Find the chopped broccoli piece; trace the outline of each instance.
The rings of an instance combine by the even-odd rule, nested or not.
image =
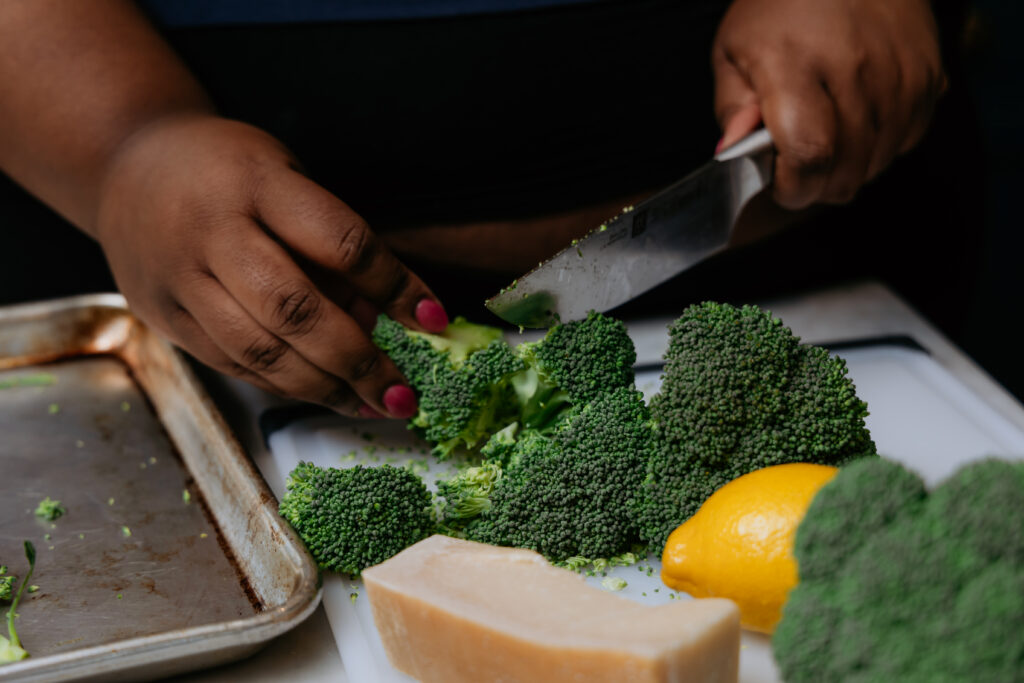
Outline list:
[[[8,631],[8,637],[0,636],[0,666],[27,658],[29,654],[22,646],[15,627],[15,620],[17,616],[17,609],[23,595],[34,570],[36,557],[35,546],[27,539],[24,543],[24,551],[29,564],[29,569],[16,593],[6,614]]]
[[[458,474],[451,479],[437,482],[438,495],[445,500],[441,509],[441,522],[450,528],[458,528],[467,520],[477,517],[491,507],[490,495],[494,487],[501,479],[503,472],[499,463],[485,462],[483,464],[462,469]]]
[[[54,521],[66,513],[66,508],[57,500],[53,500],[48,496],[39,502],[34,514],[40,518],[49,521]]]
[[[434,453],[442,460],[459,448],[471,449],[487,441],[491,434],[515,420],[510,377],[524,367],[503,339],[500,329],[468,323],[460,318],[451,323],[443,335],[431,335],[410,330],[381,314],[373,333],[374,342],[389,355],[419,395],[419,411],[410,424],[421,431],[424,437],[434,445]]]
[[[627,587],[628,583],[626,580],[619,577],[605,577],[601,583],[603,588],[610,591],[620,591]]]
[[[558,430],[548,435],[530,429],[520,435],[508,464],[490,493],[490,506],[465,527],[466,538],[488,543],[534,549],[557,562],[576,556],[591,557],[609,557],[629,550],[638,540],[637,528],[631,514],[632,503],[643,479],[650,429],[647,410],[640,393],[629,387],[620,387],[572,410]]]
[[[431,510],[431,497],[422,480],[408,470],[387,465],[372,467],[356,466],[346,469],[322,468],[302,461],[290,474],[286,482],[287,490],[280,503],[280,513],[298,533],[321,568],[356,575],[367,567],[380,563],[427,536],[436,529]]]
[[[0,564],[0,601],[11,601],[13,594],[13,588],[17,581],[17,577],[13,575],[8,574],[8,567]]]
[[[799,338],[769,313],[752,306],[741,307],[709,302],[689,307],[669,328],[669,342],[660,392],[650,401],[655,430],[647,477],[637,510],[642,538],[654,548],[662,548],[670,532],[693,515],[713,492],[736,477],[766,466],[794,462],[840,465],[877,452],[864,423],[868,407],[856,396],[843,359],[833,357],[823,348],[801,344]]]
[[[774,656],[786,681],[907,681],[1020,680],[1024,661],[1024,536],[1021,532],[1020,511],[1024,509],[1024,463],[989,459],[965,466],[928,495],[921,479],[895,463],[880,459],[867,459],[848,464],[817,494],[796,532],[795,550],[801,579],[789,597],[773,639]]]

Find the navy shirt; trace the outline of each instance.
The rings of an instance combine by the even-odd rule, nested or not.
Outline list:
[[[594,2],[595,0],[281,0],[276,2],[252,0],[139,0],[139,4],[160,24],[168,28],[196,26],[226,25],[403,19],[488,14]]]

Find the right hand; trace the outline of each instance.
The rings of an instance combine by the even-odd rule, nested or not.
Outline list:
[[[140,130],[124,143],[103,183],[96,232],[121,291],[140,318],[201,361],[226,374],[242,378],[276,394],[325,405],[347,415],[409,417],[416,412],[415,396],[396,367],[368,337],[378,310],[414,329],[439,332],[448,324],[445,312],[429,289],[394,256],[347,205],[297,171],[297,162],[276,139],[246,124],[206,115],[189,115],[160,120]]]

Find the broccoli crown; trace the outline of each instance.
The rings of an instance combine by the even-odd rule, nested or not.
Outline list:
[[[592,312],[584,319],[553,326],[543,339],[537,342],[521,344],[517,349],[527,365],[536,371],[542,381],[564,390],[573,404],[583,404],[614,388],[631,386],[634,379],[633,365],[636,359],[635,348],[623,322],[596,312]]]
[[[535,549],[556,562],[574,556],[608,557],[629,549],[639,539],[630,511],[631,503],[644,476],[647,444],[650,435],[649,416],[641,394],[630,387],[620,387],[572,410],[560,428],[551,435],[528,429],[518,437],[504,474],[494,483],[488,507],[467,525],[465,533],[468,538],[486,543]]]
[[[800,344],[800,339],[767,312],[752,306],[737,307],[709,302],[689,307],[670,327],[661,390],[650,402],[655,429],[647,477],[637,511],[643,539],[660,549],[671,531],[695,513],[702,503],[723,484],[756,469],[795,461],[839,465],[876,452],[865,423],[867,405],[857,397],[843,360],[830,356],[825,349]]]
[[[382,314],[373,332],[374,342],[390,356],[419,395],[419,411],[410,424],[420,430],[425,438],[435,445],[434,452],[442,459],[460,447],[473,448],[514,419],[515,403],[510,381],[511,376],[525,367],[503,339],[500,329],[468,323],[460,317],[450,324],[443,335],[432,335],[411,331]]]
[[[425,438],[435,444],[435,453],[443,458],[460,446],[472,448],[482,441],[486,442],[492,433],[514,418],[515,410],[512,390],[508,379],[524,366],[504,341],[494,341],[484,349],[474,352],[457,368],[439,369],[435,372],[434,380],[421,394],[418,415],[413,418],[412,424],[422,429]]]
[[[849,464],[817,494],[797,531],[795,546],[801,580],[790,594],[772,641],[775,657],[786,681],[906,681],[1021,680],[1024,662],[1024,536],[1021,532],[1020,511],[1024,509],[1024,464],[989,459],[965,466],[928,495],[920,478],[893,462],[871,458]]]
[[[345,469],[323,468],[301,461],[286,480],[287,490],[280,503],[280,513],[298,533],[321,568],[355,575],[367,567],[380,563],[434,532],[430,493],[420,478],[408,470],[387,465],[376,467],[357,466]]]

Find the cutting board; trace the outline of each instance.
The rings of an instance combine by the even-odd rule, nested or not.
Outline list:
[[[868,403],[870,414],[866,421],[881,454],[904,463],[922,475],[930,486],[940,481],[964,463],[988,455],[1016,458],[1024,457],[1024,433],[994,410],[925,352],[911,344],[843,345],[837,354],[845,358],[860,397]],[[399,422],[354,421],[327,415],[297,419],[280,426],[267,435],[270,459],[259,464],[272,490],[281,497],[287,473],[302,459],[323,466],[345,467],[357,464],[414,464],[429,485],[452,470],[427,454],[428,448]],[[324,577],[323,603],[349,680],[353,683],[393,683],[413,680],[391,668],[373,624],[371,611],[361,583],[331,574]],[[654,556],[636,566],[611,568],[607,575],[623,577],[628,584],[619,594],[626,598],[653,605],[689,597],[667,589],[659,580],[660,562]],[[744,631],[741,647],[740,680],[746,683],[772,683],[779,680],[767,637]],[[637,387],[649,396],[658,390],[659,370],[637,373]],[[601,575],[586,579],[600,588]]]

